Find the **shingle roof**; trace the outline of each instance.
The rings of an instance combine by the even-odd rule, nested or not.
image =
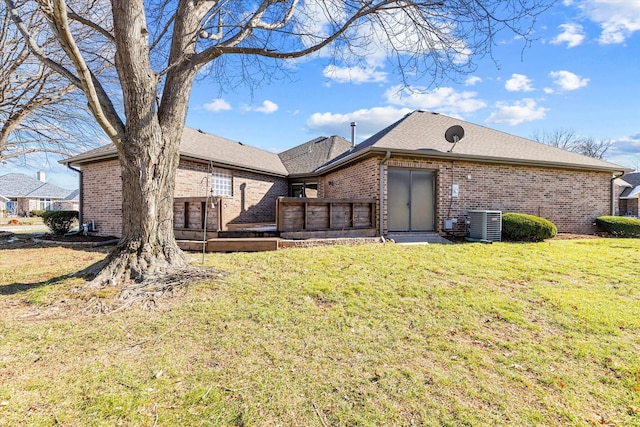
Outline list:
[[[282,176],[286,176],[288,172],[277,154],[263,150],[221,137],[190,128],[185,127],[180,148],[180,155],[184,157],[204,161],[210,161],[216,164],[262,172]],[[118,152],[112,143],[61,161],[66,164],[80,164],[91,161],[116,157]]]
[[[288,171],[290,175],[310,173],[334,158],[348,151],[351,147],[351,143],[342,137],[336,136],[319,137],[300,145],[285,151],[279,154],[280,159]]]
[[[623,176],[624,181],[628,183],[630,186],[626,188],[620,195],[621,198],[638,198],[640,195],[640,172],[633,173],[628,173]]]
[[[371,151],[383,152],[387,150],[397,153],[410,153],[427,156],[455,159],[475,160],[489,162],[524,164],[606,171],[630,171],[626,167],[574,153],[513,135],[436,113],[420,111],[414,111],[398,121],[359,144],[351,152],[337,158],[321,169],[325,170],[359,157]],[[464,137],[455,146],[445,140],[444,136],[447,129],[455,125],[461,125],[464,130]]]
[[[21,173],[10,173],[0,177],[0,194],[9,198],[25,197],[30,198],[41,198],[62,199],[71,193],[71,190],[64,189],[49,183],[45,183]]]
[[[79,201],[80,197],[80,193],[79,189],[77,189],[67,195],[64,199],[66,201]]]

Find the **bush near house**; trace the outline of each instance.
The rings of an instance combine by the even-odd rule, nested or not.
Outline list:
[[[48,211],[44,210],[32,210],[29,212],[29,216],[34,217],[43,217],[44,213]]]
[[[45,211],[42,216],[45,224],[54,234],[61,235],[66,233],[78,223],[79,214],[78,211]]]
[[[611,216],[601,216],[596,219],[596,223],[601,231],[607,232],[616,237],[640,237],[640,220],[638,219],[625,217]]]
[[[542,241],[546,239],[555,237],[557,234],[557,227],[550,221],[537,216],[520,213],[504,213],[502,217],[502,236],[503,240],[516,241],[530,241],[528,242]]]

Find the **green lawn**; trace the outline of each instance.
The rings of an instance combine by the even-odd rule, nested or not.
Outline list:
[[[592,239],[588,240],[557,240],[534,244],[477,244],[402,246],[392,244],[295,249],[255,254],[209,254],[205,264],[228,272],[222,278],[190,286],[186,291],[158,302],[154,311],[137,308],[108,315],[95,313],[96,307],[112,307],[115,291],[73,291],[84,282],[66,275],[105,256],[102,252],[60,248],[0,250],[0,425],[127,426],[213,426],[458,425],[599,425],[640,426],[640,239]]]

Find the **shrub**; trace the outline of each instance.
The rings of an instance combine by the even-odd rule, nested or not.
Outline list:
[[[55,234],[62,235],[68,232],[73,226],[77,224],[79,215],[77,211],[45,211],[43,215],[43,223]]]
[[[43,217],[43,215],[48,211],[42,210],[32,210],[29,212],[29,216],[34,217]]]
[[[601,216],[596,219],[596,223],[600,230],[607,232],[616,237],[640,237],[640,220],[626,217],[610,216]]]
[[[545,239],[552,238],[557,235],[557,227],[550,221],[543,218],[532,215],[517,213],[504,213],[502,217],[502,236],[503,240],[516,241],[541,241]]]

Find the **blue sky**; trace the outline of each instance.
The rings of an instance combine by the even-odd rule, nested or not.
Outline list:
[[[370,61],[367,68],[345,68],[331,65],[327,58],[307,59],[290,65],[289,77],[251,90],[244,88],[224,92],[205,80],[198,81],[192,93],[187,121],[188,126],[275,152],[282,151],[321,135],[339,135],[350,139],[350,122],[356,121],[359,142],[416,109],[435,111],[530,139],[535,132],[552,131],[561,128],[574,131],[577,135],[615,141],[605,156],[609,161],[634,168],[640,166],[640,0],[566,0],[559,2],[539,18],[533,44],[528,46],[508,33],[500,34],[492,58],[481,59],[475,72],[432,85],[430,80],[412,82],[415,91],[411,93],[400,86],[397,76],[384,59]],[[54,157],[47,162],[34,160],[27,166],[2,165],[0,173],[18,171],[34,175],[39,168],[47,171],[50,182],[71,189],[77,187],[77,176],[57,164]]]

